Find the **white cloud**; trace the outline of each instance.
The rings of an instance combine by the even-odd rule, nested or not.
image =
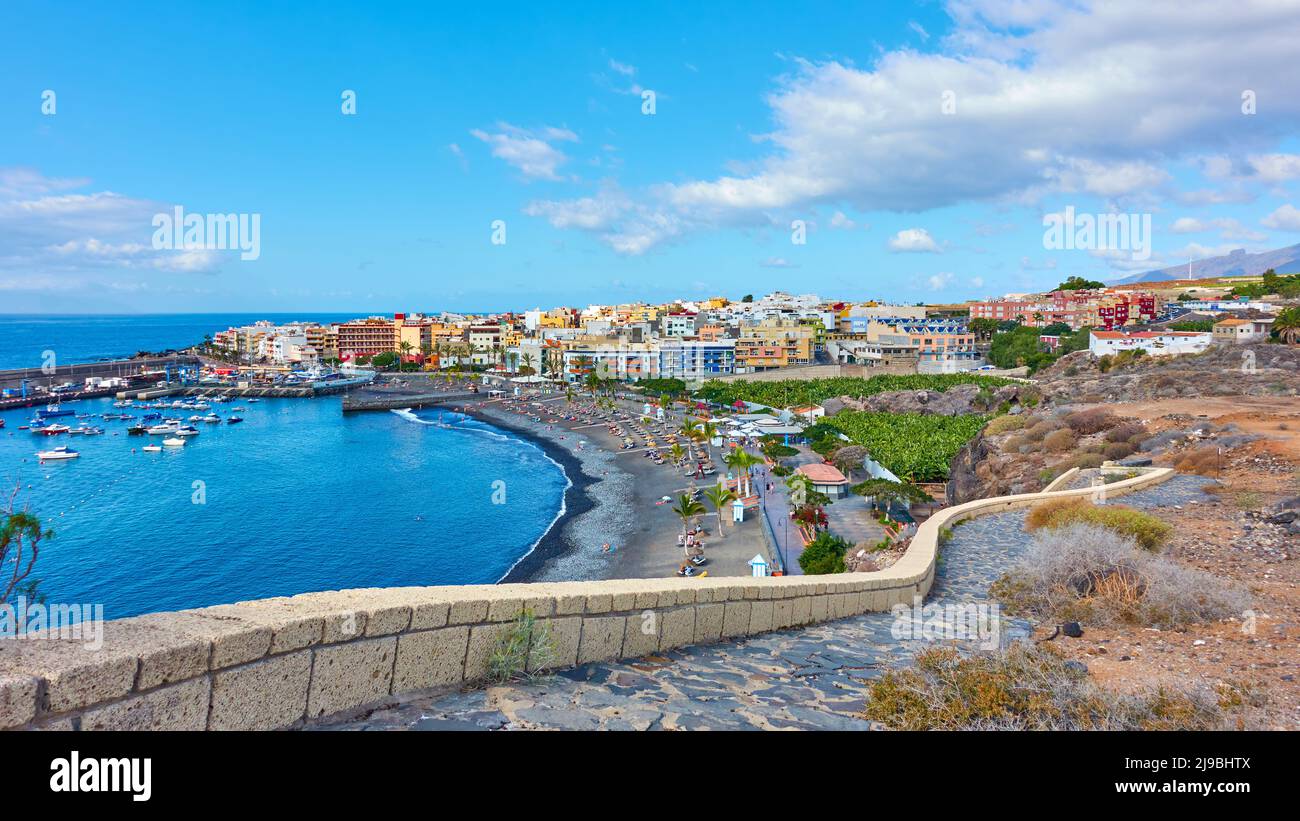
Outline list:
[[[1231,240],[1262,242],[1268,238],[1266,234],[1246,228],[1239,220],[1232,218],[1217,218],[1206,221],[1198,218],[1188,217],[1180,217],[1173,222],[1170,227],[1171,232],[1177,234],[1186,234],[1206,232],[1219,229],[1221,238]]]
[[[627,64],[622,63],[612,58],[609,61],[609,67],[616,72],[625,76],[635,76],[637,67]]]
[[[780,257],[770,257],[761,263],[762,267],[784,269],[797,268],[800,266],[790,262],[784,258]]]
[[[1178,234],[1197,233],[1209,230],[1209,226],[1199,219],[1188,217],[1180,217],[1173,222],[1170,229],[1174,233]]]
[[[1294,177],[1293,159],[1266,151],[1300,127],[1300,96],[1294,94],[1294,43],[1300,40],[1300,16],[1289,2],[1242,2],[1228,18],[1215,0],[1152,0],[1143,3],[1091,2],[1084,0],[951,0],[947,8],[953,24],[940,49],[925,54],[908,48],[883,53],[868,67],[796,59],[767,98],[774,126],[760,138],[770,149],[742,171],[648,187],[647,207],[701,228],[744,223],[774,211],[832,204],[860,210],[919,211],[972,202],[1026,202],[1061,191],[1086,193],[1105,198],[1162,195],[1190,202],[1238,202],[1252,195],[1233,186],[1211,191],[1177,192],[1165,167],[1170,162],[1251,150],[1246,170],[1254,183]],[[1245,123],[1240,108],[1243,79],[1269,107],[1268,115]],[[950,89],[956,96],[956,114],[943,114],[941,95]]]
[[[478,129],[471,130],[470,134],[488,145],[493,155],[520,171],[526,179],[540,179],[558,181],[562,179],[557,169],[569,160],[568,156],[551,144],[557,142],[577,142],[579,137],[570,130],[546,126],[539,129],[529,130],[506,123],[499,123],[495,134]]]
[[[1300,231],[1300,210],[1288,203],[1281,206],[1265,217],[1261,221],[1264,226],[1275,229],[1289,231]]]
[[[947,288],[952,282],[954,278],[953,274],[949,272],[940,272],[929,277],[927,281],[930,289],[933,291],[941,291]]]
[[[835,229],[842,229],[849,230],[855,228],[855,222],[841,211],[835,211],[830,220],[830,226]]]
[[[32,169],[0,168],[0,265],[8,273],[25,272],[29,275],[15,281],[38,283],[40,276],[59,274],[69,281],[84,281],[68,275],[130,269],[147,271],[204,272],[215,270],[223,259],[223,252],[202,249],[173,251],[152,248],[154,214],[172,212],[173,204],[134,198],[110,191],[75,192],[91,183],[86,179],[47,178]],[[98,283],[108,288],[107,280]]]
[[[918,228],[900,230],[888,242],[888,248],[894,252],[917,252],[940,253],[940,249],[938,245],[926,229]]]

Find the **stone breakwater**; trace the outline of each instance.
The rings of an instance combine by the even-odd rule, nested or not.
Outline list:
[[[964,518],[1030,505],[1044,498],[1088,495],[1090,488],[980,500],[940,511],[920,526],[906,555],[890,568],[879,572],[807,577],[665,579],[345,590],[147,615],[105,623],[102,648],[92,649],[77,641],[26,637],[0,642],[0,728],[57,729],[271,729],[291,727],[382,703],[391,697],[484,681],[493,646],[526,608],[547,624],[552,639],[552,666],[559,668],[630,658],[884,610],[927,593],[934,581],[940,530]],[[1106,486],[1107,495],[1118,496],[1164,481],[1173,474],[1169,469],[1156,469]]]

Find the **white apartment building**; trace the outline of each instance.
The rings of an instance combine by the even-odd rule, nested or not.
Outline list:
[[[1128,350],[1139,349],[1152,356],[1198,353],[1207,349],[1213,343],[1213,334],[1208,332],[1177,332],[1171,331],[1153,332],[1091,331],[1089,350],[1095,356],[1112,355]]]
[[[659,356],[657,346],[653,343],[631,343],[619,341],[610,341],[576,345],[563,353],[564,368],[563,373],[565,381],[582,383],[593,372],[602,378],[628,382],[659,377]]]
[[[664,378],[676,378],[688,381],[704,380],[735,373],[735,339],[722,339],[710,341],[700,340],[666,339],[659,342],[659,377]]]

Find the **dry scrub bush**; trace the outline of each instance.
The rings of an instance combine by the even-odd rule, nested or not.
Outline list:
[[[1123,459],[1133,454],[1136,449],[1133,445],[1125,441],[1126,442],[1117,442],[1107,445],[1102,453],[1107,460],[1116,460]]]
[[[1094,453],[1082,453],[1069,460],[1066,467],[1076,467],[1082,470],[1086,469],[1099,468],[1104,461],[1103,455]]]
[[[1025,528],[1030,531],[1059,528],[1080,522],[1101,526],[1134,540],[1142,549],[1156,552],[1172,537],[1173,529],[1169,524],[1151,514],[1121,505],[1097,505],[1082,497],[1068,497],[1049,500],[1035,505],[1027,515]]]
[[[1065,423],[1079,435],[1089,435],[1101,432],[1115,426],[1119,420],[1107,410],[1100,408],[1095,408],[1069,414],[1065,419]]]
[[[1203,446],[1190,451],[1182,455],[1174,465],[1179,472],[1194,473],[1200,475],[1214,475],[1219,471],[1220,457],[1216,446]]]
[[[1021,643],[1002,651],[964,655],[951,648],[934,648],[918,654],[913,667],[888,672],[871,684],[864,717],[901,730],[1200,730],[1224,728],[1224,721],[1217,700],[1211,693],[1159,689],[1124,695],[1108,692],[1090,681],[1085,670],[1069,663],[1051,648]]]
[[[1024,436],[1032,442],[1038,442],[1042,440],[1049,434],[1059,429],[1062,425],[1050,420],[1044,420],[1036,424],[1024,431]]]
[[[994,418],[987,425],[985,429],[986,434],[991,435],[997,435],[1021,429],[1024,425],[1024,419],[1020,416],[1008,414]]]
[[[1109,443],[1129,442],[1135,437],[1144,437],[1148,434],[1145,427],[1139,423],[1135,422],[1127,422],[1118,425],[1107,431],[1104,438]]]
[[[1039,532],[1021,563],[990,586],[990,592],[1012,615],[1023,615],[1046,623],[1072,621],[1101,626],[1124,624],[1171,629],[1195,623],[1216,621],[1240,614],[1250,606],[1249,595],[1239,587],[1211,575],[1139,549],[1131,538],[1095,524],[1081,522]]]
[[[1048,434],[1043,440],[1043,446],[1048,452],[1057,453],[1063,453],[1071,450],[1075,444],[1075,436],[1069,429],[1060,429]]]

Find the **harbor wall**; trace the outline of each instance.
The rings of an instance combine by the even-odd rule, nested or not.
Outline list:
[[[943,530],[966,518],[1027,506],[1048,498],[1092,495],[1093,487],[983,499],[940,510],[920,525],[906,553],[894,566],[878,572],[815,576],[682,578],[551,583],[361,589],[316,593],[142,616],[105,623],[102,648],[93,649],[74,639],[17,638],[0,641],[0,728],[75,730],[202,730],[287,728],[384,704],[395,696],[479,684],[487,678],[492,649],[528,610],[549,633],[547,667],[559,668],[650,655],[683,646],[716,642],[908,605],[932,588]],[[1156,467],[1105,486],[1107,496],[1120,496],[1167,480],[1174,471]],[[542,653],[531,647],[529,669],[542,666]]]

